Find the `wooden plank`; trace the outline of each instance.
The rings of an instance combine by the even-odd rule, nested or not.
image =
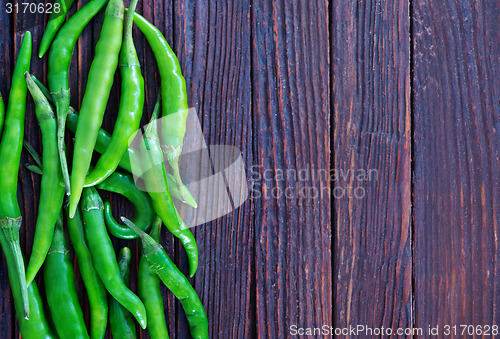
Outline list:
[[[254,228],[255,264],[255,286],[253,292],[256,298],[256,337],[280,338],[289,337],[291,325],[319,327],[324,324],[331,325],[332,314],[331,273],[331,218],[329,180],[319,174],[330,169],[330,142],[329,63],[328,6],[327,1],[279,1],[255,0],[251,6],[252,107],[253,191],[252,223]]]
[[[174,48],[179,58],[187,84],[189,106],[196,109],[207,145],[232,145],[242,150],[247,172],[250,170],[253,156],[252,149],[252,133],[251,61],[250,0],[231,2],[209,1],[175,1],[174,14]],[[255,337],[255,302],[253,292],[254,231],[251,202],[247,201],[243,206],[228,215],[216,220],[192,229],[198,241],[200,256],[200,266],[193,282],[195,288],[199,294],[207,312],[210,338],[230,338]],[[183,314],[179,312],[178,323],[179,328],[178,337],[187,330]]]
[[[334,1],[332,8],[332,86],[334,109],[334,166],[335,170],[334,193],[334,222],[336,231],[334,249],[334,291],[335,306],[334,327],[339,328],[361,325],[377,328],[386,327],[395,332],[398,328],[407,328],[411,326],[412,289],[411,278],[412,271],[410,218],[411,212],[410,60],[409,51],[409,4],[407,0],[393,1]]]
[[[415,240],[414,244],[415,294],[415,324],[420,327],[454,325],[461,331],[460,325],[498,325],[500,320],[499,281],[500,255],[498,251],[498,237],[500,217],[500,69],[498,40],[500,42],[500,4],[496,1],[456,1],[440,2],[423,0],[414,3],[412,16],[413,20],[414,118],[415,159],[414,176],[414,202]]]

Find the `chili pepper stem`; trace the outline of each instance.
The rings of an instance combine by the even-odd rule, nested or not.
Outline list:
[[[23,141],[24,148],[25,147],[28,152],[32,157],[39,168],[42,168],[42,161],[40,155],[29,142],[25,139]]]
[[[32,172],[37,174],[42,175],[42,170],[39,166],[27,163],[28,164],[25,164],[26,169],[27,169]]]
[[[32,145],[25,139],[23,141],[23,145],[35,161],[36,164],[34,164],[26,163],[25,166],[28,170],[34,173],[41,175],[43,172],[43,166],[40,154],[36,151]]]
[[[48,101],[52,104],[54,104],[54,101],[50,92],[44,84],[37,78],[32,74],[30,74],[31,78],[41,91]]]
[[[179,166],[179,155],[171,157],[166,157],[172,169],[175,180],[180,197],[182,202],[183,202],[194,208],[197,208],[197,204],[194,198],[189,191],[185,185],[184,185],[180,175]],[[168,154],[167,152],[164,153]]]
[[[61,165],[62,172],[65,185],[66,195],[70,196],[70,178],[68,168],[64,142],[66,121],[69,109],[69,90],[62,89],[57,92],[51,93],[56,103],[57,129],[57,136],[58,148]]]
[[[154,253],[158,252],[161,248],[161,244],[160,246],[153,238],[143,231],[136,226],[135,224],[125,217],[121,217],[122,222],[134,231],[141,238],[143,245],[143,253],[148,254]]]
[[[29,319],[29,301],[26,280],[24,265],[24,261],[21,250],[20,246],[19,237],[19,232],[22,222],[22,216],[15,218],[6,217],[6,218],[0,220],[0,227],[2,231],[4,236],[8,243],[16,261],[16,268],[19,279],[19,285],[23,304],[24,314],[25,319]]]

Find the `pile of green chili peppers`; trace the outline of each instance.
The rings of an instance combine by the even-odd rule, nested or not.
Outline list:
[[[131,0],[129,8],[125,10],[123,0],[91,0],[67,20],[65,15],[51,15],[37,53],[41,59],[48,51],[48,88],[31,73],[32,41],[30,32],[25,32],[13,72],[11,90],[6,107],[0,93],[0,243],[6,259],[10,284],[22,338],[104,338],[108,328],[114,338],[135,338],[139,327],[148,330],[151,338],[168,338],[160,281],[173,293],[185,310],[192,338],[208,338],[208,323],[203,304],[187,278],[172,262],[161,245],[162,224],[183,244],[189,263],[189,276],[193,277],[198,267],[198,251],[195,238],[182,219],[173,202],[173,197],[196,209],[196,201],[182,182],[179,165],[186,125],[188,107],[185,81],[177,58],[160,31],[135,11],[138,0]],[[26,262],[18,238],[23,222],[17,198],[19,165],[23,145],[36,163],[25,165],[30,170],[41,175],[39,205],[31,255]],[[105,10],[99,39],[96,46],[80,111],[76,112],[70,105],[69,68],[76,42],[86,26],[101,10]],[[132,29],[135,22],[154,52],[161,80],[161,89],[150,121],[140,139],[140,149],[132,148],[129,143],[139,129],[144,106],[145,84],[133,39]],[[42,155],[23,137],[28,90],[33,99],[42,137]],[[101,127],[117,67],[121,75],[121,97],[113,133],[106,132]],[[111,237],[142,242],[142,252],[138,269],[137,293],[131,290],[129,282],[132,253],[126,246],[116,255]],[[119,222],[113,216],[110,202],[101,199],[98,189],[122,195],[135,206],[134,219],[121,217]],[[86,323],[77,293],[71,244],[75,252],[78,269],[86,289],[91,315]],[[136,185],[131,172],[138,166],[147,191],[142,191]],[[34,280],[38,276],[43,276],[45,296],[41,295]],[[73,0],[56,0],[66,15]],[[75,134],[74,142],[66,143],[66,126]],[[68,164],[66,153],[72,149],[72,164]],[[169,119],[162,119],[160,136],[157,121],[160,117]]]

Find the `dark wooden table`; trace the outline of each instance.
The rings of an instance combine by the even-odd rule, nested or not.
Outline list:
[[[190,107],[196,108],[207,144],[233,145],[241,150],[246,167],[250,188],[259,174],[280,169],[330,169],[329,47],[327,3],[302,2],[294,4],[242,1],[226,2],[140,1],[138,11],[162,30],[178,56],[186,79]],[[198,292],[208,314],[210,335],[214,338],[255,337],[259,335],[273,338],[286,336],[290,325],[331,324],[332,312],[330,197],[327,193],[322,200],[257,198],[252,197],[236,210],[216,221],[201,225],[193,229],[199,246],[200,266],[192,284]],[[44,30],[44,15],[7,15],[4,10],[5,1],[0,1],[1,54],[2,93],[7,94],[14,59],[25,29],[33,31],[35,52]],[[72,105],[79,106],[85,91],[86,81],[103,17],[102,13],[84,32],[74,54],[70,76]],[[29,255],[32,244],[39,190],[39,178],[22,167],[20,179],[25,225],[22,241]],[[146,80],[147,97],[143,122],[147,121],[155,102],[159,81],[156,63],[149,46],[139,31],[135,30],[136,44]],[[18,329],[15,320],[5,264],[2,260],[0,275],[1,338],[17,338]],[[165,289],[167,322],[173,338],[186,338],[189,331],[181,306]],[[187,264],[184,252],[178,242],[165,234],[163,243],[176,263],[186,272]],[[41,142],[31,99],[27,114],[26,137],[37,145]],[[105,129],[112,130],[118,104],[119,86],[115,84],[104,122]],[[45,81],[48,61],[33,57],[32,72]],[[138,261],[139,251],[135,242],[115,241],[116,249],[127,244],[133,249],[133,273]],[[77,282],[85,314],[89,312],[83,284],[77,271]],[[117,213],[127,213],[128,204],[116,196],[112,196]],[[277,184],[272,180],[257,180],[261,191],[271,190]],[[131,275],[132,289],[136,291],[136,275]],[[296,182],[283,182],[279,186],[294,186]],[[80,8],[86,1],[75,1]],[[22,164],[31,159],[23,155]],[[320,185],[310,181],[301,185]]]
[[[190,1],[143,1],[137,10],[162,30],[179,57],[187,83],[190,107],[196,107],[207,143],[232,145],[241,149],[252,195],[241,207],[220,219],[193,228],[200,249],[200,268],[192,282],[207,309],[211,338],[290,338],[290,326],[315,327],[327,324],[339,329],[360,325],[393,330],[413,328],[415,337],[429,337],[428,328],[438,326],[442,337],[446,326],[457,326],[457,337],[461,337],[462,326],[480,336],[479,327],[500,325],[500,255],[498,235],[500,216],[500,1],[461,0],[327,1],[286,0]],[[15,57],[24,29],[31,29],[37,47],[47,17],[10,15],[0,11],[1,92],[6,96]],[[80,105],[102,19],[101,14],[85,31],[78,44],[71,68],[72,105]],[[20,178],[25,225],[22,241],[29,255],[38,202],[39,178],[22,168]],[[18,334],[4,261],[0,265],[0,338],[15,338]],[[146,120],[152,109],[159,83],[154,56],[138,31],[134,32],[147,83]],[[172,337],[185,338],[188,331],[184,315],[171,294],[165,291],[165,309]],[[166,234],[162,243],[185,273],[188,264],[178,242]],[[26,138],[39,145],[40,135],[30,102],[27,115]],[[115,85],[103,127],[112,130],[119,90]],[[44,79],[47,70],[46,59],[33,58],[32,72]],[[133,242],[115,241],[116,249],[127,244],[134,250],[133,266],[137,266],[138,248]],[[130,205],[111,195],[116,211],[126,213]],[[82,305],[88,316],[83,284],[77,273]],[[31,160],[23,154],[22,163]],[[133,275],[132,290],[137,286]]]
[[[376,327],[423,329],[420,337],[429,337],[428,328],[439,326],[441,338],[446,325],[457,326],[457,337],[464,337],[461,325],[473,325],[464,333],[480,335],[479,326],[500,324],[500,257],[498,233],[500,229],[500,82],[500,1],[453,1],[334,1],[331,5],[331,74],[333,130],[333,167],[339,170],[377,168],[378,180],[352,180],[348,182],[367,190],[364,199],[333,199],[334,241],[334,327],[360,324]]]

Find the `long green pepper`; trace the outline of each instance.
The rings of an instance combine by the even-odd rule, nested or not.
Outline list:
[[[197,206],[196,202],[189,191],[182,182],[179,171],[179,158],[181,154],[186,127],[186,122],[188,114],[188,109],[186,85],[178,59],[163,35],[160,30],[150,23],[143,17],[135,12],[134,17],[134,21],[145,36],[149,43],[156,58],[161,79],[162,109],[163,113],[162,118],[162,131],[161,135],[162,145],[162,149],[172,169],[182,200],[193,207]]]
[[[58,31],[64,23],[66,15],[74,0],[56,0],[53,4],[53,9],[46,27],[44,34],[40,43],[39,52],[39,58],[42,58],[50,46],[52,42]],[[55,12],[58,4],[59,12]]]
[[[110,297],[110,325],[113,338],[128,339],[136,339],[136,329],[134,320],[131,314],[117,301],[114,298]],[[125,285],[129,285],[131,253],[129,247],[125,247],[120,250],[118,257],[118,265],[120,269],[120,274]]]
[[[107,292],[95,269],[85,235],[84,227],[80,211],[78,208],[74,218],[67,218],[68,227],[70,239],[74,248],[80,273],[87,292],[90,308],[90,339],[103,339],[106,331],[108,316],[108,307]]]
[[[70,182],[71,188],[69,203],[70,218],[74,216],[84,185],[86,176],[89,169],[99,129],[101,127],[105,110],[113,82],[114,74],[118,64],[118,58],[122,43],[124,8],[123,0],[110,0],[108,5],[99,40],[96,46],[95,57],[90,68],[86,90],[83,99],[75,136],[73,163]]]
[[[25,318],[25,306],[21,289],[22,284],[20,276],[16,268],[19,256],[23,255],[16,249],[13,250],[11,240],[6,238],[3,232],[0,232],[0,243],[4,253],[7,265],[9,279],[11,287],[11,292],[14,300],[14,304],[21,334],[24,339],[51,339],[55,338],[46,317],[42,300],[39,291],[35,282],[29,285],[27,289],[27,297],[29,305],[29,319]],[[17,222],[20,218],[14,220]]]
[[[117,193],[126,197],[135,206],[136,216],[134,222],[139,228],[145,231],[149,230],[154,215],[150,197],[144,192],[139,190],[135,184],[132,176],[115,171],[115,172],[96,187],[107,191]],[[130,228],[120,224],[113,218],[110,200],[104,200],[104,214],[107,228],[110,233],[116,237],[123,239],[133,239],[139,237]]]
[[[57,124],[54,113],[48,101],[27,72],[25,76],[28,88],[32,96],[35,103],[35,110],[42,134],[43,158],[43,172],[41,181],[40,198],[32,252],[26,271],[26,280],[28,285],[32,282],[44,261],[51,245],[54,228],[58,219],[63,202],[65,192],[58,152],[57,141]]]
[[[89,338],[85,324],[81,307],[79,303],[76,287],[73,265],[63,230],[62,214],[57,221],[49,253],[44,264],[44,274],[45,290],[48,304],[58,336],[62,339]]]
[[[132,0],[129,7],[129,11],[125,23],[125,28],[124,37],[119,59],[121,77],[122,81],[121,86],[121,96],[119,109],[117,118],[112,136],[108,146],[99,159],[94,168],[88,175],[85,180],[85,187],[93,186],[101,182],[115,170],[128,147],[129,140],[139,128],[143,111],[144,97],[144,81],[132,36],[133,16],[137,4],[137,0]]]
[[[195,274],[198,264],[198,251],[196,241],[193,235],[179,215],[172,200],[167,182],[165,168],[163,161],[163,155],[161,149],[157,131],[157,115],[159,102],[158,102],[152,115],[151,120],[144,133],[143,141],[140,146],[141,150],[144,172],[143,176],[145,185],[152,202],[155,211],[172,234],[180,239],[186,251],[188,258],[191,278]]]
[[[135,316],[142,328],[146,328],[147,324],[147,318],[146,311],[142,302],[122,281],[119,268],[115,258],[113,246],[107,232],[104,221],[103,210],[103,204],[101,199],[95,188],[91,187],[83,190],[81,206],[83,219],[85,226],[85,233],[94,266],[101,280],[108,291],[116,300]]]
[[[163,299],[160,288],[160,280],[144,256],[141,256],[139,263],[138,274],[138,293],[146,308],[148,320],[148,325],[147,329],[152,339],[169,339],[163,303]],[[150,235],[156,242],[160,243],[160,238],[162,222],[160,218],[156,216],[151,229]]]
[[[20,287],[19,276],[16,271],[11,268],[16,266],[16,259],[15,255],[10,249],[9,241],[5,238],[4,234],[0,231],[0,243],[4,251],[8,269],[8,274],[11,287],[11,291],[14,302],[15,309],[19,325],[21,335],[23,339],[54,339],[56,338],[49,324],[45,314],[43,302],[36,284],[36,282],[32,282],[27,289],[28,295],[30,314],[29,320],[24,317],[24,307]]]
[[[49,87],[56,106],[56,113],[58,125],[58,150],[67,194],[70,195],[70,181],[64,142],[65,126],[70,103],[69,82],[69,69],[72,56],[76,43],[83,30],[91,19],[95,16],[109,0],[91,0],[71,17],[61,28],[52,44],[49,54],[47,80],[48,78]]]
[[[142,243],[142,253],[151,267],[166,286],[179,300],[185,312],[189,325],[192,337],[198,339],[208,338],[208,323],[204,307],[195,291],[187,279],[172,262],[161,245],[150,236],[136,227],[135,225],[126,218],[122,217],[122,221],[136,232],[140,236]]]
[[[22,219],[17,198],[18,176],[21,152],[23,145],[27,90],[27,85],[23,74],[29,71],[31,59],[32,45],[31,34],[28,30],[24,35],[14,70],[13,75],[6,116],[4,129],[0,146],[0,227],[9,247],[2,246],[4,252],[11,251],[15,259],[8,268],[10,276],[15,270],[18,280],[20,293],[23,304],[23,317],[29,319],[29,302],[24,263],[19,240],[19,230],[22,223]]]

